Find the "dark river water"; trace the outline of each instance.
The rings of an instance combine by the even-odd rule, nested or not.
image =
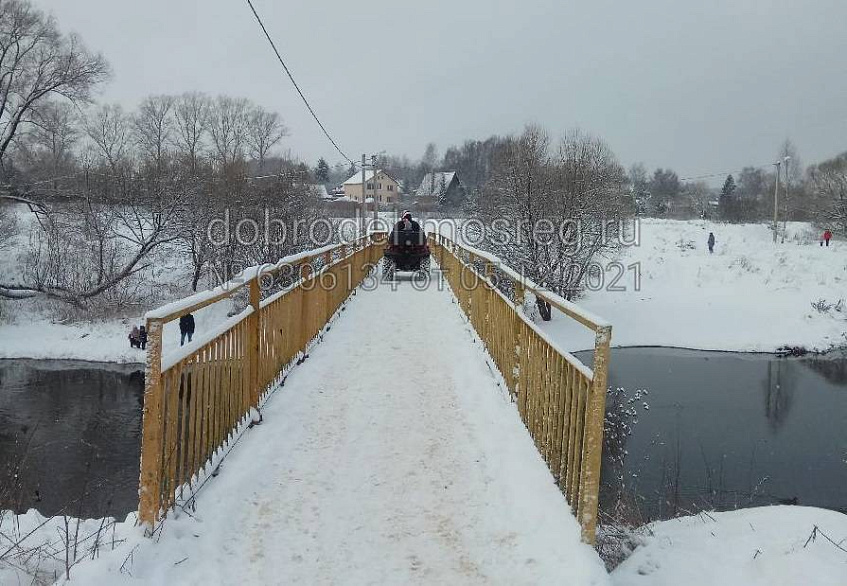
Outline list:
[[[646,520],[668,517],[705,508],[723,510],[770,503],[811,505],[847,512],[847,356],[782,358],[766,355],[694,351],[660,348],[630,348],[612,350],[609,386],[625,388],[628,398],[634,398],[638,389],[648,390],[636,400],[622,402],[635,416],[635,423],[629,415],[631,435],[622,434],[625,440],[603,455],[601,508],[610,511],[622,496],[631,513]]]
[[[83,517],[122,516],[137,508],[143,381],[142,366],[59,360],[0,360],[0,509],[11,509],[22,512],[34,507],[45,515],[66,514]]]
[[[619,502],[641,520],[664,518],[705,508],[728,509],[781,501],[847,511],[847,357],[781,359],[771,356],[649,348],[613,349],[609,386],[626,388],[627,396],[612,392],[608,407],[620,413],[617,402],[630,412],[621,419],[632,431],[605,452],[600,507],[608,512]],[[23,511],[34,507],[47,516],[64,513],[81,517],[123,516],[137,508],[143,377],[140,366],[63,361],[0,360],[0,509]],[[647,389],[636,401],[636,390]]]

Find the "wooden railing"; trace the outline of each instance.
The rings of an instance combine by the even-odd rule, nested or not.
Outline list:
[[[583,542],[595,544],[606,388],[611,329],[610,324],[535,284],[509,268],[495,256],[457,243],[442,235],[430,235],[430,246],[459,304],[485,346],[517,403],[519,414],[581,525]],[[563,350],[522,312],[527,293],[544,300],[567,316],[595,332],[593,367],[588,368],[568,352]],[[497,277],[508,282],[495,283]],[[509,290],[511,299],[501,289]]]
[[[380,259],[386,238],[384,234],[370,234],[351,243],[335,245],[281,259],[277,264],[246,269],[240,277],[214,290],[201,293],[150,312],[145,316],[149,347],[145,383],[139,505],[139,521],[151,533],[170,507],[186,494],[190,496],[212,471],[221,452],[250,421],[251,410],[259,407],[265,395],[324,328],[344,301],[366,276],[369,268]],[[186,346],[163,356],[162,339],[164,325],[212,304],[246,294],[248,302],[246,309],[219,326],[215,331],[200,334]],[[279,281],[283,279],[277,290],[267,286]]]

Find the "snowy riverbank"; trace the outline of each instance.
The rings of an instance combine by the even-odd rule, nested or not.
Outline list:
[[[807,223],[788,223],[786,240],[774,246],[771,232],[765,224],[723,224],[711,222],[644,219],[640,221],[640,245],[627,247],[617,261],[627,270],[614,285],[611,280],[621,271],[613,267],[605,271],[604,288],[588,292],[577,303],[613,323],[613,346],[671,346],[698,349],[772,352],[783,345],[800,346],[822,352],[847,343],[847,243],[835,240],[829,248],[819,246],[817,232]],[[559,315],[554,315],[554,321],[540,325],[570,350],[581,350],[593,347],[592,335]],[[714,232],[717,242],[714,254],[709,254],[706,242],[709,232]],[[820,300],[831,306],[828,311],[818,311],[810,305]],[[640,272],[640,282],[636,288],[636,269]]]
[[[786,241],[774,246],[767,224],[732,225],[709,222],[641,219],[638,245],[626,248],[620,258],[600,262],[605,269],[602,289],[588,292],[577,303],[613,323],[613,346],[671,346],[699,349],[773,352],[784,344],[822,351],[847,344],[847,243],[836,241],[828,248],[819,246],[815,230],[806,223],[788,223]],[[30,301],[3,301],[4,320],[0,327],[0,358],[55,358],[123,362],[143,362],[143,353],[128,346],[127,335],[133,324],[142,324],[142,317],[67,324],[55,323]],[[539,324],[571,351],[594,347],[591,333],[555,314],[552,322]],[[187,268],[174,264],[153,277],[177,290],[186,290]],[[198,333],[224,320],[229,307],[205,310],[196,316]],[[715,232],[717,243],[715,253],[710,255],[705,244],[709,232]],[[812,303],[823,299],[828,311],[813,310]],[[171,345],[179,334],[166,330],[166,340]]]
[[[843,550],[847,539],[847,515],[817,508],[794,506],[775,506],[716,513],[706,513],[651,524],[644,529],[644,543],[611,574],[615,586],[713,586],[773,586],[807,584],[819,586],[842,586],[847,580],[847,553]]]

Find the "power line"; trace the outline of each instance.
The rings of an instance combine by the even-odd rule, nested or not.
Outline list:
[[[745,169],[750,168],[755,169],[759,169],[773,166],[775,163],[765,163],[767,164],[755,165],[749,165],[739,170],[738,169],[724,172],[712,173],[703,175],[680,178],[679,181],[690,181],[706,179],[718,177],[726,177],[727,175],[739,173]]]
[[[353,162],[341,149],[325,128],[294,79],[290,71],[283,60],[276,46],[251,1],[252,0],[246,0],[248,5],[265,35],[284,70],[313,117],[327,138],[344,159],[353,164]]]

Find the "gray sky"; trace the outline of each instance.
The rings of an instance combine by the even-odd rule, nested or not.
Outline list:
[[[790,136],[806,164],[847,150],[847,3],[843,0],[712,0],[708,1],[642,0],[637,2],[548,0],[427,0],[411,3],[394,0],[310,1],[253,0],[304,93],[344,151],[353,158],[382,150],[420,158],[427,142],[434,141],[441,151],[466,139],[518,131],[528,122],[539,123],[556,135],[575,126],[604,138],[625,165],[641,160],[649,167],[673,167],[681,177],[733,170],[774,160],[781,141]],[[90,48],[104,52],[115,72],[101,98],[133,107],[145,95],[195,90],[245,97],[281,113],[292,132],[283,145],[312,165],[321,154],[332,163],[341,159],[317,127],[286,77],[243,0],[34,0],[37,5],[54,13],[63,29],[80,33]]]

